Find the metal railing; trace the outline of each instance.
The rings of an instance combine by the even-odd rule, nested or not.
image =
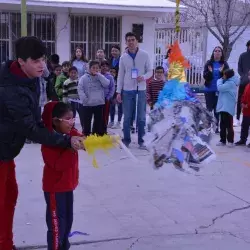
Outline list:
[[[202,75],[204,65],[205,61],[204,54],[204,43],[203,45],[204,37],[203,30],[199,28],[191,29],[193,28],[182,28],[177,38],[180,44],[181,49],[182,49],[185,56],[190,64],[190,68],[186,70],[187,79],[190,84],[195,85],[202,85],[204,82]],[[176,38],[176,33],[174,28],[157,28],[155,32],[155,66],[162,65],[163,59],[165,58],[168,48],[167,46],[173,44]]]

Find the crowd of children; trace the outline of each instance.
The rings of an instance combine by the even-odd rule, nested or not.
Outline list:
[[[92,61],[87,60],[82,49],[78,46],[74,52],[71,61],[65,61],[60,65],[58,55],[52,55],[49,60],[48,67],[50,74],[46,79],[47,83],[47,96],[49,101],[61,101],[65,103],[70,104],[73,112],[73,116],[76,117],[76,113],[78,113],[83,133],[87,135],[94,133],[101,135],[107,133],[107,127],[118,128],[122,118],[122,104],[118,104],[118,122],[116,127],[108,125],[109,119],[114,123],[114,121],[116,110],[115,95],[117,75],[119,67],[119,57],[115,62],[112,59],[108,60],[105,59],[105,51],[102,49],[98,49],[96,55],[96,59]],[[119,46],[115,45],[112,48],[115,52],[120,50]],[[92,118],[94,119],[93,124],[93,129],[91,128],[92,122]]]

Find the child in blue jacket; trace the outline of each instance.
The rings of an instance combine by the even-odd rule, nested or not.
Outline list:
[[[226,69],[223,74],[223,78],[219,79],[217,82],[217,88],[219,93],[218,98],[218,100],[216,110],[220,115],[220,142],[216,145],[221,146],[225,146],[228,141],[228,147],[233,147],[234,145],[234,136],[233,121],[233,117],[235,113],[235,109],[237,98],[237,92],[238,78],[234,75],[234,71],[231,69]]]

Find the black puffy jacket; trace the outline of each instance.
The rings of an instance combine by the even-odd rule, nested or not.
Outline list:
[[[209,88],[213,79],[213,72],[209,71],[208,67],[211,66],[213,69],[213,62],[212,60],[208,60],[205,65],[204,68],[203,75],[203,79],[204,77],[205,81],[204,85]],[[221,66],[224,64],[224,69],[222,70],[226,70],[229,69],[229,66],[227,62],[225,60],[224,62],[220,62]],[[223,76],[223,72],[221,72],[220,75],[221,78]]]
[[[59,146],[65,148],[70,147],[70,137],[55,133],[50,132],[42,125],[40,121],[36,120],[38,107],[38,97],[36,89],[37,84],[36,83],[38,79],[23,78],[19,76],[15,75],[10,72],[10,66],[14,62],[10,61],[3,65],[0,72],[0,161],[8,161],[14,159],[20,152],[24,145],[26,138],[41,144],[53,146]]]

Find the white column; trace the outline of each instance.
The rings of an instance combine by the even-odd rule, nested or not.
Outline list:
[[[56,48],[56,52],[60,57],[60,64],[61,62],[70,60],[71,56],[70,47],[70,25],[69,14],[66,12],[59,12],[57,13],[56,30],[57,39]]]
[[[154,40],[155,34],[155,22],[153,18],[142,17],[130,16],[123,16],[122,19],[122,33],[121,31],[122,37],[121,47],[122,51],[123,51],[126,45],[125,44],[125,34],[132,31],[132,24],[142,24],[144,25],[143,38],[143,43],[139,43],[139,47],[144,50],[149,54],[151,60],[152,66],[155,59],[154,50],[154,46],[155,38]]]

